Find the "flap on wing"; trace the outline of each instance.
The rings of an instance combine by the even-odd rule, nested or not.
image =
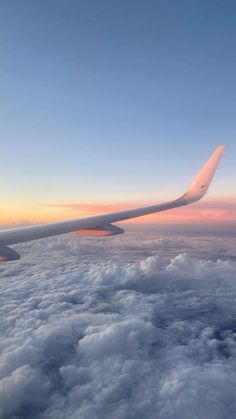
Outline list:
[[[118,234],[124,233],[124,231],[122,228],[109,224],[110,225],[106,225],[106,226],[89,229],[83,229],[74,231],[73,233],[78,235],[85,236],[110,236]]]

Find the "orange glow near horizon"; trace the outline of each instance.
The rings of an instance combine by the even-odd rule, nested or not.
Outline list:
[[[151,205],[154,203],[132,203],[128,202],[110,203],[95,203],[61,204],[30,205],[28,204],[14,205],[10,207],[2,206],[0,216],[0,225],[44,223],[92,216],[106,213],[110,213],[143,206]],[[125,222],[130,223],[165,223],[169,224],[184,223],[188,224],[191,223],[195,224],[210,223],[229,223],[236,222],[236,198],[222,199],[206,199],[198,203],[183,207],[161,212],[147,216],[132,219]]]

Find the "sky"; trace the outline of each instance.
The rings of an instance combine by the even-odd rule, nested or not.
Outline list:
[[[201,208],[203,222],[235,222],[236,200],[235,185],[236,181],[235,158],[236,57],[235,50],[236,28],[236,3],[232,0],[166,1],[154,0],[116,1],[42,0],[38,2],[29,0],[2,0],[0,6],[0,86],[1,90],[0,113],[0,132],[1,160],[0,169],[1,201],[0,224],[48,221],[81,216],[156,202],[175,197],[184,190],[216,146],[225,142],[228,147],[212,187]],[[177,213],[169,212],[164,221],[171,222],[199,221],[197,205],[190,210],[181,209]],[[145,218],[147,222],[164,220],[157,218]]]

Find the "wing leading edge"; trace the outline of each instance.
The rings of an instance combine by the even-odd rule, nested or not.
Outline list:
[[[80,230],[91,230],[105,228],[113,223],[162,211],[190,204],[201,199],[206,193],[216,170],[225,148],[225,145],[220,145],[214,152],[190,186],[186,192],[179,198],[172,201],[156,205],[128,210],[102,215],[68,221],[57,222],[23,227],[0,231],[0,261],[1,259],[1,249],[10,249],[5,246],[10,245],[67,233]],[[6,260],[13,260],[11,259],[3,259]]]

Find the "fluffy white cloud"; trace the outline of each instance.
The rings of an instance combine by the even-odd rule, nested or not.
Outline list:
[[[0,418],[77,419],[134,419],[142,418],[159,419],[189,418],[214,419],[236,418],[236,398],[235,394],[236,378],[236,266],[235,239],[211,238],[156,238],[156,234],[130,233],[125,236],[105,239],[83,239],[64,237],[16,246],[23,257],[22,261],[0,265],[1,297]]]

